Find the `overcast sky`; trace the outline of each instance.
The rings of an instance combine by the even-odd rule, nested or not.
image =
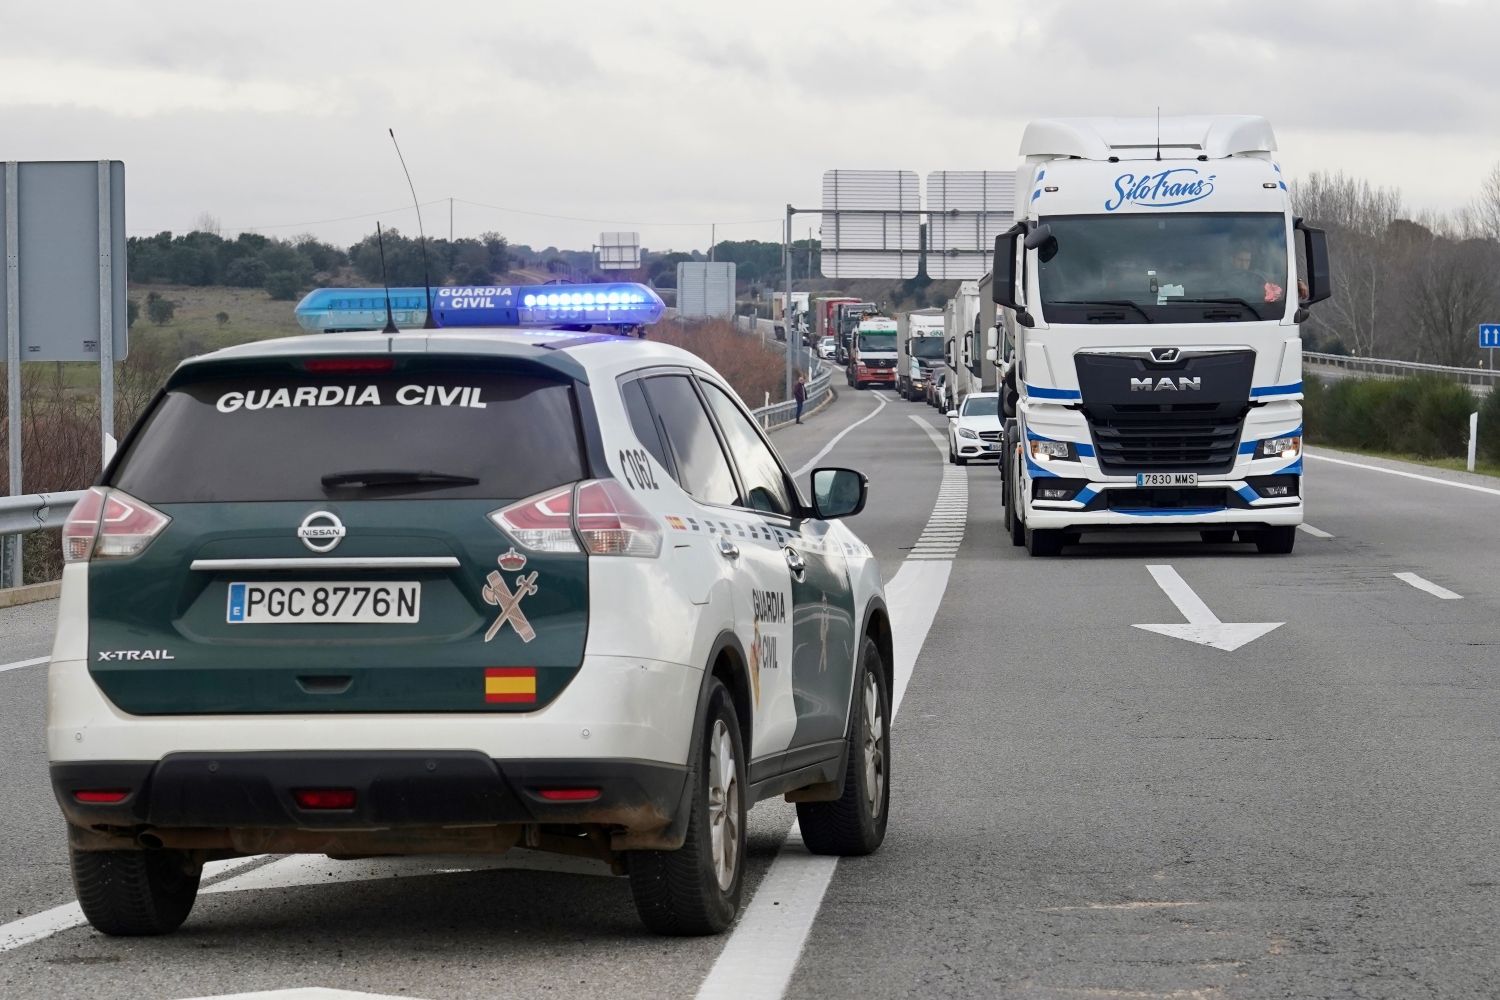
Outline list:
[[[1347,0],[1049,0],[1045,3],[946,0],[615,2],[289,2],[5,0],[0,7],[0,159],[122,159],[126,165],[130,232],[186,231],[203,212],[219,218],[227,235],[245,228],[283,237],[305,232],[346,244],[383,223],[414,232],[414,212],[385,128],[395,127],[422,201],[428,233],[447,235],[450,196],[458,236],[496,229],[515,242],[587,249],[603,230],[639,230],[649,248],[707,248],[711,222],[722,239],[778,239],[784,205],[815,206],[828,168],[1010,169],[1025,121],[1052,115],[1259,113],[1272,120],[1289,174],[1340,169],[1402,190],[1410,206],[1446,210],[1467,201],[1500,156],[1500,2],[1412,0],[1398,4]]]

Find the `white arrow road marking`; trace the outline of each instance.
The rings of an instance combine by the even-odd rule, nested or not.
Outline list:
[[[1335,537],[1332,534],[1303,522],[1297,526],[1299,530],[1313,537],[1324,539],[1331,539]]]
[[[1226,651],[1232,651],[1254,641],[1285,623],[1223,623],[1170,565],[1149,565],[1148,569],[1157,583],[1187,620],[1187,624],[1135,624],[1136,628],[1171,637],[1175,637]]]
[[[794,824],[771,866],[738,921],[697,994],[698,1000],[777,1000],[784,995],[834,873],[838,858],[810,854],[805,848],[798,827]],[[891,715],[894,720],[914,671],[914,667],[944,595],[951,571],[953,556],[926,559],[910,555],[884,589],[892,620],[894,675]],[[910,415],[946,459],[946,442],[942,435],[916,415]],[[964,480],[964,512],[967,508],[966,470],[953,467],[953,473]]]
[[[1414,573],[1408,572],[1397,572],[1392,575],[1413,587],[1445,600],[1458,600],[1463,599],[1461,595],[1433,583]]]

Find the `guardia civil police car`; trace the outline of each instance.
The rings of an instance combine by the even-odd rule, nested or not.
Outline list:
[[[816,469],[804,494],[733,390],[695,355],[669,346],[596,332],[602,319],[564,288],[562,310],[508,302],[440,315],[441,330],[322,334],[242,345],[183,362],[66,524],[63,592],[50,671],[48,734],[52,784],[67,821],[77,896],[90,923],[110,935],[168,933],[189,915],[205,861],[261,853],[314,853],[334,857],[543,849],[603,858],[628,876],[643,922],[673,935],[721,932],[737,914],[744,874],[746,809],[773,795],[795,801],[804,840],[815,853],[866,854],[882,843],[887,820],[892,639],[878,569],[870,552],[839,519],[863,509],[867,483],[852,469]],[[551,323],[551,328],[477,329],[499,311],[502,319]],[[660,301],[651,296],[612,311],[660,311]]]

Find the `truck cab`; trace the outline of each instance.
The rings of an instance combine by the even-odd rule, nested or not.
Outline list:
[[[898,326],[896,321],[886,317],[867,316],[860,319],[854,326],[849,339],[846,373],[848,384],[859,390],[874,385],[895,387],[897,380],[897,343]]]
[[[1011,539],[1035,555],[1054,553],[1087,531],[1147,527],[1193,528],[1209,542],[1250,541],[1264,552],[1290,552],[1303,516],[1301,324],[1312,304],[1328,296],[1329,273],[1324,235],[1293,216],[1270,124],[1258,116],[1210,116],[1167,119],[1058,119],[1030,123],[1023,135],[1017,189],[1032,193],[1019,201],[1014,226],[998,239],[989,297],[1000,308],[1000,328],[1015,334],[1005,476]],[[1297,275],[1298,251],[1307,263],[1305,283]]]
[[[943,309],[928,308],[901,314],[898,318],[898,359],[896,392],[909,401],[925,399],[928,386],[943,358]]]

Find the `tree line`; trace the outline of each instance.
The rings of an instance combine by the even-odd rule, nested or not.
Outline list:
[[[1471,201],[1451,213],[1409,211],[1398,189],[1378,187],[1343,173],[1314,173],[1292,185],[1294,211],[1313,225],[1327,229],[1332,271],[1332,297],[1315,308],[1303,331],[1307,349],[1472,368],[1486,360],[1477,345],[1478,324],[1500,321],[1500,165],[1496,165]]]
[[[294,300],[316,284],[325,282],[347,267],[370,285],[382,284],[381,248],[374,232],[346,249],[306,235],[286,240],[245,232],[229,240],[211,231],[200,230],[176,235],[169,231],[146,237],[131,237],[127,243],[128,273],[131,284],[165,283],[194,286],[223,286],[264,289],[276,300]],[[384,274],[392,286],[417,286],[423,283],[425,270],[436,284],[489,284],[511,267],[512,255],[505,237],[491,231],[476,238],[426,240],[426,260],[419,240],[391,229],[384,231]]]

